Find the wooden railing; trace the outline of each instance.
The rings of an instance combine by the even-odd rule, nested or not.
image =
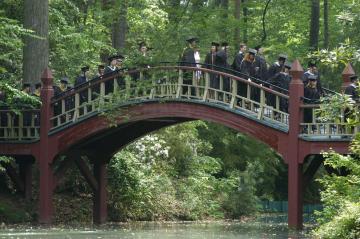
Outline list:
[[[268,125],[287,130],[289,126],[289,116],[288,109],[289,95],[288,91],[236,72],[211,66],[193,67],[168,64],[149,68],[130,70],[121,70],[96,78],[52,98],[51,105],[53,116],[50,120],[51,126],[50,131],[61,130],[64,126],[79,122],[108,109],[109,105],[116,107],[125,104],[131,104],[136,102],[157,101],[185,101],[208,104],[238,113],[258,121],[264,122]],[[40,126],[40,112],[35,110],[24,110],[19,115],[4,109],[0,114],[0,140],[34,140],[39,138]],[[348,126],[345,120],[332,120],[328,122],[320,122],[315,114],[315,110],[320,105],[301,105],[302,111],[309,111],[312,116],[310,122],[308,119],[300,123],[300,136],[316,138],[322,136],[333,138],[351,137],[360,130],[356,126]]]
[[[287,108],[288,96],[257,83],[250,79],[245,79],[225,72],[221,72],[205,68],[178,66],[160,66],[145,69],[128,71],[120,71],[110,76],[106,76],[92,80],[80,86],[53,99],[52,104],[54,111],[54,115],[51,119],[53,129],[61,127],[70,123],[74,123],[104,109],[107,103],[117,104],[130,103],[134,101],[159,100],[163,101],[168,100],[186,100],[191,101],[204,102],[228,109],[245,113],[251,117],[261,120],[266,120],[273,123],[285,126],[288,124],[288,117]],[[218,87],[212,87],[211,81],[218,81]],[[122,86],[118,84],[125,82]]]
[[[18,141],[35,140],[39,138],[40,132],[40,110],[22,110],[21,112],[15,113],[14,111],[5,109],[0,111],[0,141]]]
[[[301,136],[308,137],[319,137],[323,136],[329,138],[334,138],[339,136],[344,139],[354,137],[352,136],[360,131],[360,125],[352,125],[347,122],[347,111],[345,108],[341,110],[336,118],[326,121],[322,120],[318,111],[320,104],[305,104],[301,106],[304,116],[303,123],[300,124]],[[355,111],[360,112],[360,105],[354,105]]]

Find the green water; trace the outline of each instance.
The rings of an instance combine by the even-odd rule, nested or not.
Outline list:
[[[274,238],[278,239],[285,238],[292,238],[297,239],[308,238],[304,232],[291,231],[287,229],[287,225],[283,223],[253,222],[248,222],[244,223],[240,222],[169,222],[141,222],[137,223],[111,224],[95,228],[85,228],[77,227],[76,229],[68,227],[64,228],[37,228],[29,226],[25,226],[15,227],[11,229],[2,229],[0,232],[0,239],[4,238],[21,239],[96,239],[112,239],[116,238],[129,239],[218,239],[224,238],[229,239],[243,239],[247,238],[260,239]]]

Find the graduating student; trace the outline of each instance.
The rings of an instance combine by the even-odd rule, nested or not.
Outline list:
[[[186,39],[187,45],[187,47],[183,50],[180,61],[181,61],[181,66],[196,67],[196,63],[195,54],[198,54],[197,50],[197,46],[198,38],[196,37],[190,37]],[[183,84],[186,85],[192,85],[193,74],[192,70],[185,71],[187,70],[183,71]],[[183,94],[187,94],[188,92],[188,87],[183,87]],[[191,87],[191,95],[195,95],[195,89]],[[199,54],[198,57],[200,57]]]
[[[287,59],[287,55],[283,54],[279,54],[278,59],[278,61],[274,62],[270,67],[268,71],[268,78],[274,77],[273,76],[281,71],[282,71],[283,68],[286,60]]]
[[[104,75],[108,75],[113,74],[120,70],[121,70],[124,58],[124,56],[120,55],[114,55],[108,58],[109,62],[109,65],[105,68]],[[105,95],[109,94],[109,93],[113,92],[114,87],[114,83],[113,80],[109,80],[105,82]],[[123,76],[118,76],[116,79],[119,87],[120,89],[124,89],[125,87],[125,77]]]
[[[105,66],[103,65],[98,65],[98,72],[96,73],[96,77],[100,77],[104,75],[105,73]]]
[[[317,76],[315,75],[311,75],[308,77],[308,81],[307,85],[304,86],[304,103],[309,104],[314,104],[319,103],[320,98],[320,94],[317,87]],[[313,122],[313,115],[312,110],[314,109],[304,109],[304,121],[305,123],[309,123]]]
[[[350,76],[350,79],[351,83],[345,90],[345,94],[350,95],[353,101],[358,102],[359,102],[359,91],[358,86],[359,88],[359,83],[358,76],[356,75],[352,75],[354,76]]]
[[[312,61],[309,61],[308,64],[308,70],[304,73],[303,78],[303,84],[306,85],[307,85],[309,80],[309,76],[314,76],[315,74],[317,81],[317,83],[316,83],[319,94],[322,95],[324,94],[322,87],[321,81],[320,80],[320,76],[317,67],[316,62]]]
[[[218,48],[220,44],[216,42],[212,42],[210,52],[206,54],[205,60],[206,68],[214,70],[215,69],[216,59],[216,54],[218,50]],[[210,74],[210,87],[212,88],[219,89],[219,79],[216,74]]]
[[[249,49],[242,62],[240,69],[241,73],[250,77],[255,78],[257,77],[258,72],[259,68],[257,67],[255,58],[257,51],[254,49]],[[259,89],[255,87],[251,87],[251,99],[256,101],[259,102],[260,96],[260,91]],[[238,88],[240,87],[239,91],[238,91],[241,96],[247,96],[247,84],[243,83],[244,84],[238,84]]]
[[[267,74],[268,68],[267,70],[267,65],[264,55],[263,57],[263,52],[264,50],[262,46],[259,45],[254,48],[257,52],[255,58],[256,66],[258,70],[257,71],[257,76],[260,80],[265,81],[267,81]]]
[[[228,60],[229,46],[228,42],[222,42],[221,44],[221,48],[216,54],[216,66],[219,68],[216,68],[220,71],[227,72],[227,69],[230,69],[230,65],[228,64]],[[223,91],[230,92],[230,79],[227,77],[223,77]]]
[[[89,66],[85,66],[81,68],[81,73],[75,80],[75,81],[74,87],[78,87],[77,86],[82,84],[88,81],[89,79],[89,74],[90,70]]]
[[[232,64],[232,68],[235,70],[240,72],[241,68],[240,70],[241,64],[245,55],[247,46],[243,43],[242,42],[239,46],[239,51],[236,55]]]

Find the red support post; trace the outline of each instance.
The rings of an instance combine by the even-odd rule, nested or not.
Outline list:
[[[96,224],[101,224],[106,222],[107,218],[107,181],[106,162],[99,160],[95,160],[94,163],[94,175],[98,183],[98,187],[97,190],[94,190],[93,211],[93,222]]]
[[[51,100],[53,96],[54,92],[53,87],[53,79],[51,71],[48,68],[43,72],[41,80],[42,82],[41,97],[42,105],[41,104],[40,127],[40,146],[38,160],[39,164],[40,178],[39,215],[39,222],[45,224],[50,224],[52,221],[53,207],[52,203],[53,189],[53,181],[54,177],[52,169],[51,164],[55,155],[54,148],[48,137],[48,133],[51,127],[50,117],[52,117]]]
[[[24,193],[25,200],[30,201],[32,198],[32,166],[33,162],[31,161],[23,161],[18,163],[19,165],[19,174],[24,184],[24,189],[23,193]]]
[[[289,94],[290,95],[289,102],[289,138],[288,151],[284,158],[288,164],[288,226],[297,229],[301,229],[303,222],[303,207],[302,182],[303,184],[302,165],[299,156],[299,143],[300,123],[302,119],[302,111],[300,107],[304,93],[304,87],[301,78],[303,74],[303,69],[298,60],[295,60],[292,65],[290,72],[292,79],[290,83]]]
[[[350,63],[349,62],[343,71],[342,74],[343,84],[342,82],[342,87],[341,87],[343,92],[344,92],[348,85],[349,87],[350,83],[351,85],[350,76],[355,75],[355,72],[352,67]]]

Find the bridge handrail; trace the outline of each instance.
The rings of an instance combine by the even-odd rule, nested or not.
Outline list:
[[[146,72],[144,71],[161,70],[186,70],[208,72],[206,73],[221,75],[219,76],[227,77],[258,88],[263,90],[266,92],[277,95],[284,98],[288,99],[289,96],[273,89],[267,87],[248,80],[235,75],[230,74],[225,72],[213,70],[212,69],[184,66],[154,66],[156,67],[134,69],[126,71],[126,69],[119,69],[113,72],[103,75],[104,76],[94,78],[89,81],[77,86],[62,93],[58,95],[53,97],[51,103],[53,103],[74,95],[88,88],[113,79],[119,76],[128,75],[135,73]],[[247,77],[253,79],[255,78]],[[269,85],[268,83],[265,84]]]

